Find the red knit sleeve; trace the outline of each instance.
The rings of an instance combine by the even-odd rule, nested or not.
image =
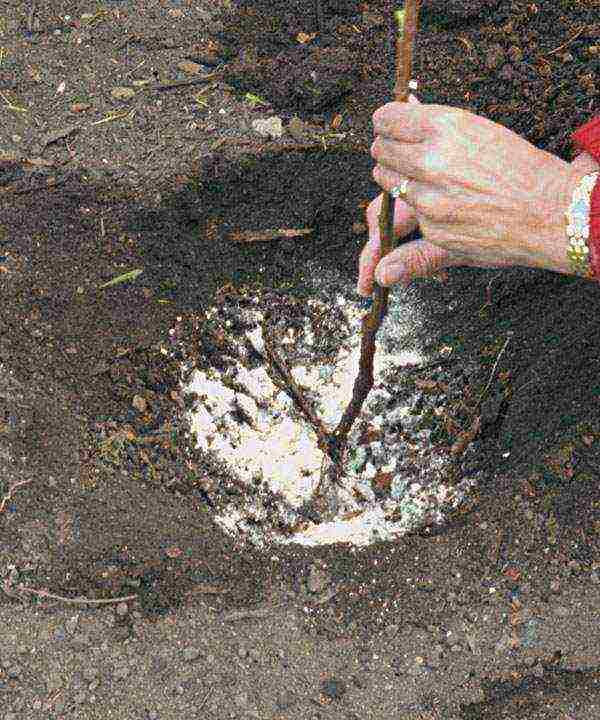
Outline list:
[[[591,155],[600,163],[600,115],[594,118],[577,129],[571,136],[572,141],[576,148],[581,152],[585,151]]]

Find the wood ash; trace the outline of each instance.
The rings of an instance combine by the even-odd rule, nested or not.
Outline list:
[[[188,418],[198,448],[209,455],[213,463],[227,468],[248,491],[217,512],[214,519],[225,532],[261,547],[279,543],[318,545],[339,542],[364,545],[396,538],[426,524],[443,524],[449,510],[457,508],[477,482],[477,473],[454,474],[452,483],[447,478],[452,459],[447,449],[431,441],[431,432],[423,420],[443,411],[441,407],[462,393],[462,385],[440,359],[439,366],[419,352],[399,350],[406,329],[407,307],[391,292],[388,313],[378,334],[374,366],[374,386],[351,430],[339,485],[329,486],[321,482],[324,454],[317,444],[317,434],[295,404],[291,393],[284,390],[265,352],[265,332],[316,415],[333,431],[351,397],[359,361],[362,318],[366,304],[334,277],[325,278],[321,270],[314,288],[305,288],[302,295],[258,288],[224,289],[206,314],[194,367],[184,367],[183,392],[196,394]],[[405,367],[428,364],[438,387],[445,390],[444,396],[397,382]],[[463,457],[462,471],[475,451],[469,447]]]

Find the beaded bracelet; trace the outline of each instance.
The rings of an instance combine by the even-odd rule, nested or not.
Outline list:
[[[588,222],[589,228],[587,242],[589,249],[588,257],[593,273],[593,277],[600,282],[600,180],[597,179],[591,191],[591,196],[589,202],[589,218]],[[590,154],[594,159],[600,163],[600,116],[599,114],[572,133],[571,138],[572,142],[580,152],[584,151]]]
[[[569,239],[567,254],[572,272],[588,279],[594,279],[594,271],[590,259],[590,250],[588,246],[590,214],[590,200],[593,189],[600,176],[600,172],[585,174],[574,190],[571,203],[565,214],[567,222],[567,235]]]
[[[590,205],[589,228],[589,236],[588,243],[590,250],[590,255],[591,265],[594,272],[595,279],[600,283],[600,176],[591,193]]]

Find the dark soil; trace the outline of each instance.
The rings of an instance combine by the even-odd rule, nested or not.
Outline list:
[[[544,597],[557,573],[572,560],[582,574],[598,562],[597,518],[600,429],[598,414],[600,351],[596,286],[538,271],[453,271],[447,286],[430,281],[417,283],[432,340],[482,361],[478,388],[489,373],[509,327],[522,333],[500,367],[508,374],[478,451],[488,479],[471,505],[442,530],[426,530],[399,543],[367,548],[277,549],[277,560],[229,540],[211,523],[211,507],[236,489],[225,472],[189,449],[177,364],[160,351],[176,339],[194,348],[203,314],[219,289],[253,283],[293,294],[302,291],[302,269],[312,260],[355,282],[359,252],[366,239],[363,210],[379,191],[371,178],[372,112],[391,98],[390,33],[378,2],[240,2],[228,12],[211,1],[201,17],[191,1],[164,3],[104,2],[24,3],[14,0],[2,6],[0,177],[0,357],[6,376],[0,386],[0,444],[12,458],[0,483],[3,495],[11,478],[31,481],[17,489],[0,517],[0,556],[20,569],[20,582],[67,597],[109,598],[136,593],[149,618],[198,599],[218,611],[272,601],[283,588],[293,593],[316,561],[325,561],[337,592],[328,603],[315,602],[306,618],[306,630],[330,637],[375,637],[391,623],[425,628],[449,610],[465,606],[493,583],[498,592],[515,592],[524,578],[535,596]],[[600,29],[597,1],[528,3],[524,0],[423,0],[414,69],[421,101],[461,107],[505,125],[539,147],[571,161],[570,133],[599,112]],[[231,241],[232,232],[311,227],[309,236],[249,243]],[[266,140],[251,128],[252,119],[275,116],[302,121],[280,139]],[[450,287],[463,299],[453,318],[427,311],[428,298],[443,304]],[[198,75],[215,74],[206,81],[168,86],[194,77],[177,65],[185,60],[199,63]],[[133,280],[102,288],[101,284],[138,267],[144,271]],[[135,88],[131,99],[114,99],[114,87]],[[512,434],[512,459],[503,456],[506,427]],[[485,287],[494,278],[491,305],[485,306]],[[254,93],[266,102],[252,107],[244,93]],[[299,43],[298,33],[315,36]]]

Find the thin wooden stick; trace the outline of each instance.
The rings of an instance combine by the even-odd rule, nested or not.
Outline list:
[[[359,371],[353,389],[353,396],[334,432],[338,449],[346,443],[349,431],[373,385],[373,365],[376,334],[387,312],[389,288],[384,288],[375,283],[373,301],[370,314],[364,316],[362,322],[361,354],[359,364]],[[419,0],[405,0],[405,10],[393,12],[398,24],[398,31],[396,35],[396,70],[394,96],[397,102],[408,102],[410,80],[412,73],[412,65],[413,49],[418,27]],[[391,195],[385,191],[383,195],[379,220],[381,246],[381,258],[385,257],[392,249],[393,227],[393,214],[391,210]]]
[[[375,284],[373,302],[370,313],[363,317],[361,325],[362,331],[359,370],[353,386],[353,395],[335,430],[330,434],[312,410],[309,403],[304,400],[301,389],[294,383],[290,373],[278,359],[263,327],[266,355],[273,372],[271,379],[290,394],[296,406],[313,427],[318,437],[318,445],[325,452],[317,493],[323,484],[338,484],[347,448],[348,434],[362,407],[363,403],[373,386],[373,368],[376,334],[386,314],[388,303],[389,289]],[[395,49],[396,53],[394,99],[399,102],[407,102],[412,68],[413,46],[417,32],[419,0],[405,0],[405,11],[393,11],[393,0],[390,12],[394,28],[394,17],[398,24]],[[393,233],[393,215],[390,211],[392,196],[384,192],[379,217],[382,257],[391,252]]]

